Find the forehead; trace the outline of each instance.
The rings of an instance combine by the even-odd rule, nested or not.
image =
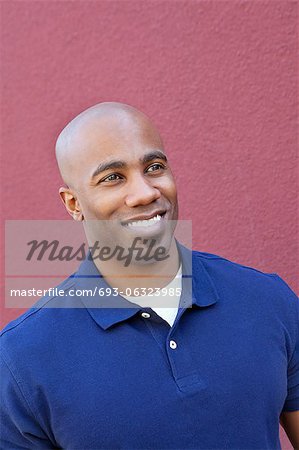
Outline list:
[[[151,122],[146,117],[123,114],[113,114],[105,117],[93,117],[75,127],[68,145],[70,149],[69,156],[72,161],[73,170],[75,169],[81,172],[88,173],[99,163],[114,158],[121,159],[129,163],[139,160],[142,155],[150,150],[157,149],[163,150],[163,144],[158,132]]]
[[[137,110],[125,111],[108,107],[99,110],[93,108],[84,112],[71,121],[64,129],[59,136],[56,145],[56,157],[62,177],[65,183],[78,191],[90,183],[91,175],[101,163],[111,160],[123,161],[128,166],[139,163],[143,156],[153,150],[164,150],[162,141],[157,130],[147,116]]]

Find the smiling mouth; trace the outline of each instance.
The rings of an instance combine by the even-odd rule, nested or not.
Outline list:
[[[132,221],[126,223],[122,223],[122,225],[130,229],[131,228],[144,228],[151,227],[157,224],[162,220],[164,219],[166,212],[167,211],[163,212],[165,213],[157,214],[153,217],[149,219],[140,220]]]

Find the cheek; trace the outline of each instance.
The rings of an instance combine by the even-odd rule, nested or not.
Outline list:
[[[170,201],[175,202],[177,201],[177,192],[176,185],[174,181],[173,177],[169,177],[165,182],[162,186],[163,193]]]
[[[164,187],[163,194],[168,200],[170,202],[173,209],[172,214],[172,220],[177,220],[178,218],[178,204],[177,191],[176,184],[173,177],[170,177]]]
[[[116,191],[112,192],[112,190],[107,189],[107,193],[105,190],[100,190],[102,191],[95,194],[89,196],[87,203],[86,201],[86,206],[92,215],[100,219],[105,220],[109,220],[114,217],[114,214],[118,209],[122,207],[123,201],[122,195]]]

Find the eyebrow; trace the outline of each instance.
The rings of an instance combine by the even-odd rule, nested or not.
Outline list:
[[[101,163],[100,163],[96,169],[93,173],[91,177],[92,179],[96,177],[103,172],[109,170],[122,169],[127,167],[128,165],[125,161],[119,160],[113,160]],[[166,162],[167,162],[167,157],[162,151],[156,150],[149,153],[148,153],[138,160],[141,164],[145,164],[151,161],[156,159],[160,159]]]

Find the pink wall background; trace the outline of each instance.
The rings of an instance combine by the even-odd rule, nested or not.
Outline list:
[[[2,74],[1,145],[4,168],[2,176],[3,219],[62,219],[67,217],[57,193],[60,181],[54,157],[54,142],[61,128],[75,115],[91,105],[101,101],[120,101],[134,105],[152,117],[162,133],[178,184],[181,218],[193,219],[193,242],[196,249],[218,254],[235,261],[265,271],[278,273],[296,290],[296,218],[295,214],[296,186],[297,112],[296,105],[297,59],[297,1],[173,1],[169,0],[109,1],[21,1],[1,1],[2,21],[1,44]],[[18,315],[22,310],[2,309],[2,325]],[[282,433],[283,448],[292,448]]]

